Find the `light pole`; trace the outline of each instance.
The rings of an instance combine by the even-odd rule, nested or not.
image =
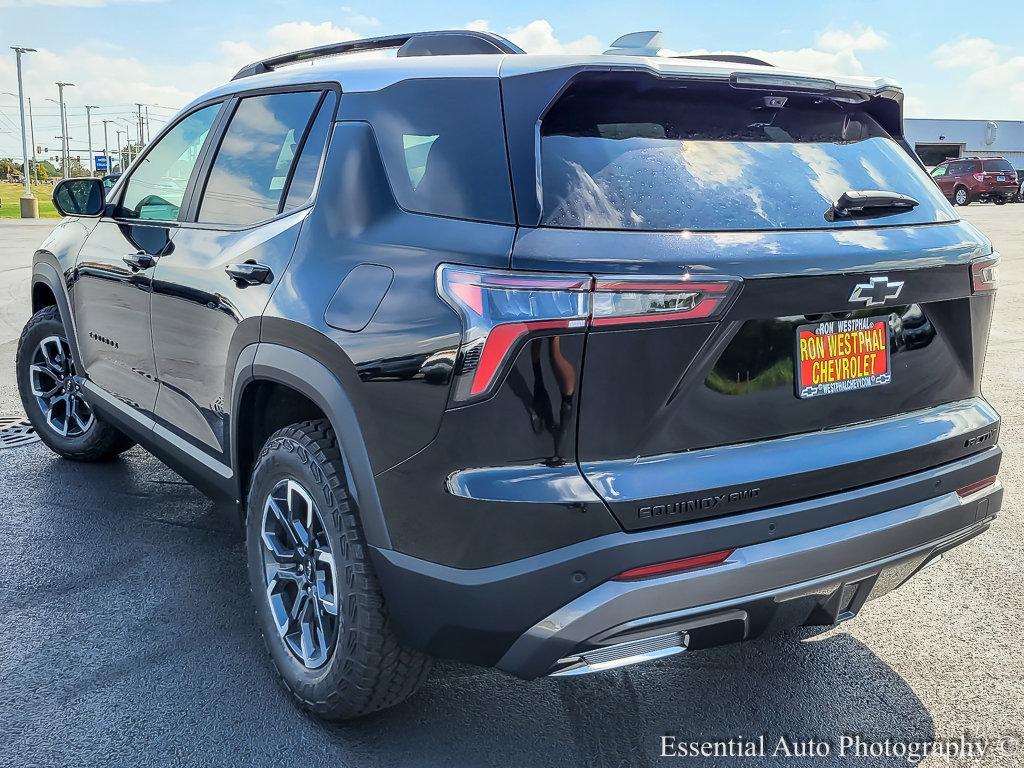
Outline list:
[[[38,173],[38,165],[36,159],[36,145],[34,137],[34,121],[31,96],[24,99],[28,103],[30,151],[32,170],[34,178],[34,183],[39,184]],[[7,95],[18,98],[17,94],[10,92],[2,92]]]
[[[91,110],[98,107],[94,105],[86,105],[85,108],[87,115],[87,135],[89,158],[90,177],[95,176],[95,169],[93,152],[92,148],[91,131]]]
[[[26,121],[21,58],[24,53],[34,52],[35,49],[23,47],[12,47],[16,54],[16,63],[23,150],[23,175],[25,192],[20,201],[20,213],[22,218],[38,218],[38,201],[34,198],[31,188],[28,148],[28,133]]]
[[[119,172],[124,173],[124,157],[122,151],[122,147],[121,136],[124,131],[116,130],[118,153],[118,164]]]
[[[108,174],[112,173],[108,144],[107,125],[115,121],[111,120],[103,119],[104,141],[104,148],[106,169],[106,173]]]
[[[56,82],[59,90],[59,101],[63,140],[62,144],[63,170],[63,178],[68,178],[69,151],[68,146],[67,123],[63,91],[64,87],[74,87],[74,83]]]

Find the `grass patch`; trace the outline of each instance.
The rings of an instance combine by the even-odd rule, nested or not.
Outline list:
[[[782,359],[753,378],[736,380],[724,378],[721,374],[714,370],[708,375],[707,384],[713,391],[728,395],[739,395],[754,391],[770,389],[785,385],[792,386],[794,376],[793,363],[790,359]]]
[[[0,218],[20,218],[20,199],[24,192],[24,186],[20,184],[11,184],[4,182],[0,182]],[[53,204],[52,199],[53,185],[32,185],[32,190],[39,203],[40,218],[60,218]]]

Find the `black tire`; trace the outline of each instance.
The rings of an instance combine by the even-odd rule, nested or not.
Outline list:
[[[293,424],[274,433],[264,445],[253,471],[247,502],[246,534],[248,566],[256,619],[280,679],[302,708],[323,719],[342,720],[358,717],[399,704],[413,694],[429,673],[430,658],[405,646],[397,639],[377,580],[371,566],[361,524],[347,491],[341,453],[334,433],[326,419]],[[289,481],[297,483],[315,506],[307,532],[306,550],[311,551],[328,541],[334,569],[334,620],[329,638],[323,645],[329,655],[315,669],[303,661],[286,639],[291,624],[280,630],[268,594],[270,586],[267,559],[275,559],[264,541],[264,526],[275,525],[268,498]],[[307,556],[306,574],[312,572],[317,558],[301,548],[296,538],[291,545],[283,539],[294,532],[282,526],[279,540],[292,547],[293,563]],[[299,595],[287,604],[289,592],[275,592],[283,602],[278,605],[279,617],[291,616]],[[329,575],[319,572],[313,579],[326,581]],[[290,578],[280,581],[299,591]],[[314,610],[320,623],[321,605]],[[312,592],[305,606],[313,604]]]
[[[956,188],[955,187],[953,201],[955,205],[965,206],[970,204],[972,201],[971,196],[967,188],[961,186]]]
[[[104,422],[94,413],[90,425],[78,434],[62,435],[47,419],[37,397],[33,394],[30,367],[41,343],[47,339],[59,338],[67,348],[67,337],[57,306],[48,306],[33,315],[23,329],[17,350],[16,371],[19,392],[25,412],[40,438],[49,448],[62,457],[76,461],[95,462],[110,460],[135,445],[134,441],[113,426]],[[73,361],[66,355],[65,364],[71,377],[76,373]],[[66,422],[70,419],[65,415]]]
[[[1009,198],[1006,198],[1001,197],[994,199],[993,203],[994,202],[997,205],[1005,205],[1008,201],[1009,203]]]

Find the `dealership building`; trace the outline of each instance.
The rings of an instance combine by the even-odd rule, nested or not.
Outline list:
[[[907,118],[905,122],[905,137],[926,166],[933,167],[946,159],[972,156],[981,157],[1004,157],[1015,169],[1024,169],[1024,121],[957,119],[923,119]]]

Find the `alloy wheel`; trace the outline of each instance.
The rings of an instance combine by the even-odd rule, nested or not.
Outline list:
[[[287,479],[279,482],[268,496],[264,505],[261,527],[266,594],[279,635],[292,654],[308,669],[318,669],[328,661],[340,626],[336,570],[329,537],[318,508],[307,491],[295,480]]]
[[[960,189],[956,191],[955,198],[957,205],[965,205],[967,201],[967,193],[964,189]]]
[[[33,355],[29,370],[31,390],[48,426],[62,438],[77,438],[85,434],[95,422],[95,417],[91,408],[81,396],[81,387],[75,376],[75,370],[67,340],[57,336],[49,336],[40,341]]]

